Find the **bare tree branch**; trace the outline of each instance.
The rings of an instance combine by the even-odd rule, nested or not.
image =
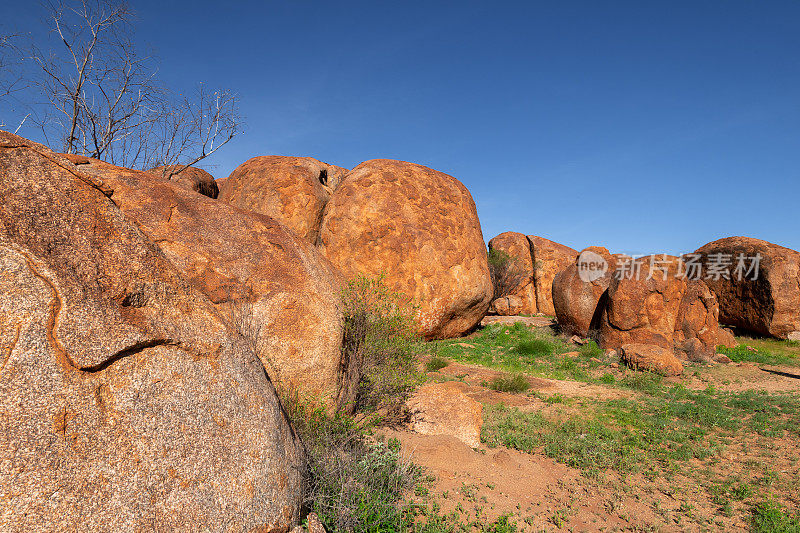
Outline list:
[[[21,35],[15,34],[10,35],[0,35],[0,105],[12,107],[14,100],[13,95],[19,91],[24,90],[27,86],[20,67],[21,57],[19,52],[18,43]],[[0,127],[6,127],[6,116],[7,112],[0,108]],[[26,116],[18,125],[17,132],[28,117]]]
[[[195,164],[214,153],[242,131],[236,95],[228,91],[208,91],[202,83],[191,97],[174,95],[158,83],[155,57],[138,55],[133,39],[133,15],[126,4],[110,0],[57,0],[47,5],[48,23],[59,44],[47,53],[33,45],[31,57],[41,72],[36,85],[43,97],[45,111],[35,119],[44,133],[56,132],[66,153],[79,153],[126,167],[148,169],[165,165],[168,178]]]

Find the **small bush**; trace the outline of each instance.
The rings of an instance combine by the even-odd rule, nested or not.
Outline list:
[[[438,356],[434,356],[426,362],[425,367],[427,372],[435,372],[440,370],[448,366],[450,362],[445,358]]]
[[[595,341],[590,341],[582,346],[577,350],[583,357],[590,358],[594,357],[599,358],[604,354],[603,350],[597,345]]]
[[[422,340],[416,335],[412,304],[400,294],[390,291],[385,284],[383,276],[373,279],[360,276],[349,282],[342,294],[344,329],[342,349],[342,369],[337,397],[337,410],[350,413],[386,408],[394,411],[402,405],[418,382],[417,367],[418,357],[422,349]]]
[[[525,376],[521,374],[513,374],[513,375],[495,378],[489,385],[489,388],[496,391],[503,392],[519,393],[527,390],[530,388],[530,384]]]
[[[289,416],[306,449],[307,463],[305,473],[304,506],[307,511],[316,513],[328,531],[349,531],[356,532],[401,530],[405,506],[401,504],[405,492],[413,488],[421,477],[421,470],[401,457],[399,441],[393,440],[386,442],[369,442],[366,437],[369,426],[357,423],[354,417],[341,413],[331,413],[323,407],[292,398],[283,400]]]
[[[488,253],[488,262],[490,274],[493,286],[493,300],[511,294],[526,281],[528,274],[517,259],[503,251],[495,249],[490,249]]]

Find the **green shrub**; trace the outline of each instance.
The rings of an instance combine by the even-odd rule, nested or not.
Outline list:
[[[427,372],[435,372],[440,370],[448,366],[450,362],[445,358],[438,356],[434,356],[426,362],[425,366]]]
[[[530,388],[530,384],[525,376],[521,374],[514,374],[509,376],[497,377],[489,384],[489,388],[495,391],[517,393],[524,392]]]
[[[493,286],[493,300],[510,294],[521,285],[524,283],[528,274],[517,259],[503,251],[495,249],[490,249],[488,253],[488,262],[490,274]]]
[[[416,335],[412,304],[400,294],[390,291],[385,284],[383,275],[375,280],[360,276],[348,283],[342,294],[342,300],[344,331],[341,352],[342,369],[337,397],[337,409],[341,412],[353,413],[385,408],[395,410],[401,406],[419,381],[417,373],[417,361],[422,348],[422,340]]]
[[[590,358],[594,357],[597,358],[601,357],[604,353],[602,349],[597,345],[595,341],[590,341],[582,346],[577,350],[583,357]]]
[[[354,417],[343,413],[332,413],[322,406],[302,401],[295,397],[283,399],[286,410],[306,450],[307,462],[304,474],[304,508],[317,514],[328,531],[370,532],[375,531],[400,531],[406,506],[402,502],[406,491],[412,489],[421,477],[421,470],[401,457],[399,441],[393,440],[386,442],[370,442],[367,438],[369,423],[358,423]]]

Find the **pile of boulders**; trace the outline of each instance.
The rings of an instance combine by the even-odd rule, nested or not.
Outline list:
[[[717,346],[735,346],[734,335],[720,324],[781,338],[800,335],[800,254],[795,251],[756,239],[733,237],[712,242],[681,258],[666,255],[635,258],[610,254],[605,248],[591,247],[583,250],[572,264],[557,275],[553,284],[554,303],[558,322],[564,333],[593,338],[604,348],[618,350],[628,365],[671,373],[680,372],[679,361],[714,362],[728,359],[716,353]],[[603,268],[586,268],[599,263]],[[662,363],[647,364],[658,358]]]
[[[347,279],[360,275],[375,277],[383,275],[389,288],[415,300],[419,333],[426,339],[447,338],[461,335],[473,329],[484,316],[491,302],[492,289],[483,237],[474,202],[467,188],[452,176],[412,163],[390,160],[369,160],[349,171],[308,158],[270,156],[254,158],[240,165],[221,186],[220,199],[243,209],[269,215],[315,246]]]
[[[389,288],[413,299],[419,333],[427,339],[460,336],[478,325],[491,303],[492,290],[485,245],[471,193],[455,178],[419,165],[391,160],[367,161],[350,171],[309,158],[262,156],[242,164],[226,180],[216,180],[202,169],[175,166],[136,171],[82,156],[58,154],[25,139],[0,131],[0,173],[5,197],[0,205],[0,407],[0,494],[6,495],[0,529],[43,530],[154,530],[183,529],[287,531],[299,520],[304,452],[280,405],[275,387],[332,406],[343,371],[341,289],[353,276],[383,277]],[[427,418],[418,420],[422,428],[440,424]]]

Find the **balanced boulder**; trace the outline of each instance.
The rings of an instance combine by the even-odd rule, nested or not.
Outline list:
[[[745,237],[728,237],[708,243],[696,251],[702,265],[702,277],[719,302],[720,322],[753,332],[785,339],[795,332],[800,332],[800,252],[761,240]]]
[[[534,274],[536,291],[537,309],[539,313],[553,316],[555,312],[553,301],[552,288],[553,281],[556,275],[573,263],[579,252],[569,247],[539,236],[530,235],[528,238],[534,265]]]
[[[124,216],[111,199],[112,189],[103,179],[87,173],[42,146],[10,134],[0,132],[0,183],[4,192],[0,208],[0,380],[0,489],[3,503],[0,525],[2,531],[288,530],[300,516],[302,452],[263,367],[240,337],[230,330],[212,303],[188,282],[155,244]]]
[[[169,260],[181,270],[190,282],[208,296],[228,322],[248,340],[273,380],[284,390],[290,390],[329,404],[333,401],[338,383],[342,330],[340,304],[341,279],[329,262],[311,245],[268,216],[250,212],[188,192],[172,184],[154,178],[151,174],[114,166],[97,160],[92,160],[81,169],[101,180],[114,191],[110,196],[122,212],[159,246]]]
[[[490,305],[493,290],[487,262],[487,254],[474,201],[465,186],[452,176],[416,164],[390,160],[372,160],[359,165],[346,176],[326,206],[318,247],[348,279],[360,275],[375,278],[383,274],[388,287],[414,300],[417,305],[418,331],[427,339],[455,337],[468,332],[478,324]]]
[[[604,247],[589,247],[580,252],[569,266],[556,275],[552,284],[552,296],[555,314],[560,328],[566,335],[590,336],[590,331],[599,329],[600,321],[600,311],[603,307],[600,302],[609,286],[617,265],[617,258]]]
[[[331,196],[346,172],[343,168],[330,165],[308,157],[260,156],[252,158],[238,166],[225,181],[220,192],[220,199],[245,210],[267,215],[284,224],[301,238],[313,244],[317,242],[323,211]]]
[[[504,232],[491,239],[488,244],[490,250],[496,250],[504,253],[513,258],[513,268],[518,270],[520,279],[514,287],[507,288],[509,292],[507,296],[514,296],[520,304],[513,307],[513,314],[537,314],[536,292],[534,276],[534,265],[529,241],[525,235],[515,232]],[[510,306],[506,306],[502,303],[492,306],[496,313],[502,315],[507,315],[511,313]],[[507,308],[506,312],[500,311]]]

